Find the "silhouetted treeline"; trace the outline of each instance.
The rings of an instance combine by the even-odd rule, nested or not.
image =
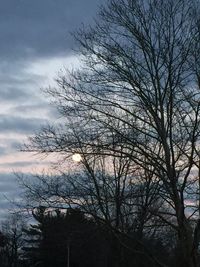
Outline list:
[[[126,235],[108,228],[104,225],[96,222],[78,209],[56,210],[50,210],[44,207],[37,207],[32,213],[35,220],[35,224],[30,224],[26,227],[22,222],[14,225],[12,221],[7,221],[7,229],[13,229],[10,232],[3,227],[0,236],[0,267],[29,267],[33,266],[42,267],[113,267],[119,266],[120,267],[139,266],[143,267],[152,266],[159,266],[160,262],[165,262],[169,265],[176,266],[174,261],[175,251],[173,248],[173,243],[169,244],[166,233],[161,231],[160,235],[150,239],[144,237],[138,236],[138,234],[133,232]],[[163,234],[166,238],[163,242]],[[156,256],[156,261],[152,258]]]

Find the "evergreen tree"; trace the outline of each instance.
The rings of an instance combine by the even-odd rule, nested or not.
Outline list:
[[[33,215],[37,222],[34,226],[32,223],[28,229],[23,231],[27,234],[26,240],[26,244],[23,248],[24,252],[24,257],[30,266],[53,267],[63,267],[69,265],[70,267],[89,266],[105,266],[109,250],[109,246],[100,230],[93,221],[85,217],[84,214],[77,209],[68,209],[66,213],[59,210],[49,210],[39,206],[33,214]]]

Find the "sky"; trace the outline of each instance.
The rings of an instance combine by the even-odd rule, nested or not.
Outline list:
[[[92,24],[97,12],[98,8],[105,0],[0,0],[0,221],[7,213],[7,209],[11,208],[10,200],[17,200],[19,196],[19,190],[14,173],[21,172],[27,174],[41,171],[49,168],[50,163],[48,160],[41,162],[40,158],[24,152],[20,152],[20,144],[26,141],[27,137],[32,135],[39,130],[41,126],[48,122],[50,119],[55,121],[59,117],[55,109],[51,107],[41,89],[54,84],[54,80],[60,71],[65,68],[77,67],[77,56],[73,50],[76,46],[71,33],[80,27],[82,23],[86,24]]]

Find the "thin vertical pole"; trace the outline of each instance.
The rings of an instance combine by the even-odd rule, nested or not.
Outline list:
[[[67,254],[67,267],[70,267],[70,241],[68,241]]]

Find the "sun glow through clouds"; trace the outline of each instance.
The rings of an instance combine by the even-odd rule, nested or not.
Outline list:
[[[77,153],[75,154],[73,154],[72,157],[73,161],[78,162],[80,162],[82,159],[81,155]]]

